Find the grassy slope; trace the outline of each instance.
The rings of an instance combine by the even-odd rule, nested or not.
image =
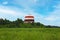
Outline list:
[[[1,28],[0,31],[0,40],[60,40],[60,29],[58,28]]]

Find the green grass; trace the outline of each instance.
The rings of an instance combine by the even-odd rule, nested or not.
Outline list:
[[[0,40],[60,40],[60,28],[0,28]]]

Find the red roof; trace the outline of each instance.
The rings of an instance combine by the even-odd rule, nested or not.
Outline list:
[[[25,18],[34,18],[34,16],[25,16]]]

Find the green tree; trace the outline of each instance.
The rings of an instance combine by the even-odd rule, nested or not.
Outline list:
[[[4,25],[4,21],[1,17],[0,21],[0,25]]]
[[[18,18],[17,19],[17,20],[13,22],[15,23],[17,27],[20,27],[20,24],[24,23],[23,22],[23,20]]]

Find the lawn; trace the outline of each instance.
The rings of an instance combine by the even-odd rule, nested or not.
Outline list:
[[[0,40],[60,40],[60,28],[0,28]]]

